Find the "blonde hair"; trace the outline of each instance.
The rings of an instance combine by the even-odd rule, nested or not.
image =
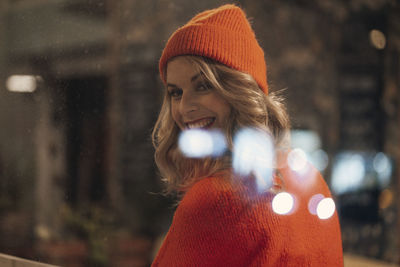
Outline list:
[[[223,97],[231,107],[231,113],[226,129],[222,129],[225,133],[229,149],[231,150],[233,136],[240,128],[251,127],[264,131],[272,136],[277,148],[286,146],[286,137],[289,127],[289,119],[281,98],[273,93],[266,95],[250,75],[231,68],[207,58],[196,56],[183,56],[201,72],[205,79],[219,95]],[[184,156],[178,148],[177,143],[180,130],[172,118],[170,107],[170,97],[166,91],[160,113],[152,133],[152,139],[155,150],[155,160],[163,180],[167,186],[166,192],[182,191],[200,179],[231,168],[231,158],[229,154],[216,158],[191,159]]]

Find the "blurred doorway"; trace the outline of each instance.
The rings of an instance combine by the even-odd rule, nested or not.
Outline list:
[[[74,206],[75,204],[98,203],[105,201],[106,196],[104,164],[105,158],[104,154],[105,148],[105,93],[107,85],[107,81],[106,77],[101,76],[95,77],[83,77],[64,81],[66,93],[67,123],[67,167],[68,171],[67,192],[68,202]]]

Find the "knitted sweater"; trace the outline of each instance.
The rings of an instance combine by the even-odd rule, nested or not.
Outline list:
[[[321,194],[325,197],[331,197],[329,189],[320,174],[310,166],[306,173],[299,174],[287,168],[281,170],[285,186],[285,191],[291,194],[295,200],[293,209],[288,215],[279,215],[272,210],[272,200],[275,194],[269,192],[260,194],[252,191],[243,185],[236,185],[220,177],[211,177],[203,179],[192,186],[185,195],[175,212],[172,224],[161,248],[152,265],[153,267],[178,266],[280,266],[290,267],[313,266],[319,267],[326,266],[332,267],[343,266],[343,258],[340,228],[337,213],[327,219],[321,219],[309,211],[309,201],[315,194]]]

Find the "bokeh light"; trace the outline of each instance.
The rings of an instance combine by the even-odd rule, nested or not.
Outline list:
[[[329,161],[329,158],[327,154],[324,150],[320,149],[317,150],[312,152],[309,158],[312,164],[320,171],[324,171],[328,165]]]
[[[364,158],[360,154],[348,152],[340,153],[333,167],[332,180],[332,188],[334,192],[338,194],[343,193],[359,188],[362,184],[366,171]]]
[[[385,209],[387,208],[393,203],[394,197],[392,190],[388,189],[385,189],[380,193],[378,201],[379,207],[381,209]]]
[[[291,212],[294,206],[294,199],[292,195],[286,192],[283,192],[279,193],[273,198],[272,203],[272,208],[274,212],[278,214],[283,215],[287,214]]]
[[[226,149],[226,141],[224,135],[220,131],[214,130],[210,131],[199,129],[190,129],[181,132],[178,144],[180,149],[185,156],[193,158],[199,158],[211,156],[217,157],[222,155]]]
[[[308,161],[320,171],[324,171],[328,165],[329,161],[328,155],[325,151],[321,149],[321,140],[317,132],[310,130],[301,130],[297,129],[291,131],[291,145],[293,149],[301,149],[304,153]],[[297,171],[305,171],[301,169]]]
[[[312,196],[309,201],[308,204],[308,209],[311,214],[316,215],[317,215],[317,208],[320,201],[324,199],[324,196],[321,194],[317,194],[313,196]]]
[[[321,141],[319,136],[315,131],[307,130],[291,130],[290,137],[291,135],[291,144],[293,148],[300,148],[304,151],[314,151],[319,149],[321,145]]]
[[[235,172],[242,176],[246,176],[252,174],[256,177],[257,186],[259,191],[263,191],[272,184],[272,173],[275,159],[274,156],[274,151],[273,142],[270,136],[263,132],[255,129],[246,128],[238,132],[234,139],[233,156],[232,164]]]
[[[307,162],[308,162],[306,153],[301,149],[300,148],[296,148],[291,151],[290,152],[287,159],[287,162],[289,166],[293,171],[300,172],[300,173],[306,171],[307,169]]]
[[[335,204],[332,198],[324,198],[318,203],[316,211],[317,212],[317,216],[321,219],[328,219],[334,214],[335,210]]]
[[[374,29],[369,32],[370,43],[371,43],[373,47],[380,50],[385,48],[386,44],[386,38],[384,33],[379,30],[375,29]]]
[[[7,78],[6,85],[7,89],[12,92],[29,93],[31,93],[35,91],[37,87],[37,80],[35,76],[29,75],[13,75]]]
[[[380,152],[375,155],[375,156],[373,160],[373,167],[374,169],[378,175],[378,179],[379,183],[382,188],[386,187],[390,184],[390,180],[392,172],[392,165],[390,160],[388,156],[381,152]]]

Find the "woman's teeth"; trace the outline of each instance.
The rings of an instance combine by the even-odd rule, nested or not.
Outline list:
[[[209,119],[205,119],[198,121],[197,121],[193,123],[187,123],[187,127],[190,129],[198,128],[202,128],[206,127],[210,125],[214,122],[214,118],[207,118]]]

